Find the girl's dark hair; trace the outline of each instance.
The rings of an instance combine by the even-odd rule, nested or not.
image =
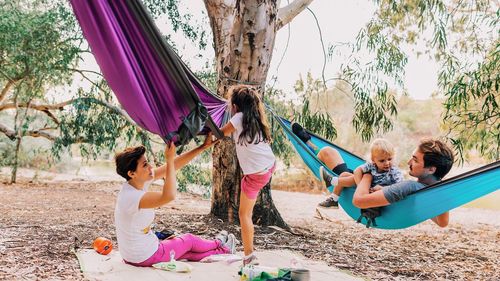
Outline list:
[[[115,157],[116,171],[120,176],[124,177],[127,181],[131,179],[128,174],[129,171],[136,171],[139,159],[145,154],[146,150],[144,146],[138,146],[132,147],[127,148],[123,151],[116,154]]]
[[[252,143],[256,144],[262,141],[267,142],[271,142],[271,135],[270,130],[265,113],[263,104],[258,92],[253,88],[241,85],[232,88],[231,99],[231,103],[237,106],[237,111],[243,113],[242,124],[243,129],[237,142],[241,145],[248,143]]]

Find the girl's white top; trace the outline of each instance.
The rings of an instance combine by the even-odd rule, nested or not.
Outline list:
[[[243,112],[238,112],[232,117],[230,121],[234,128],[236,129],[232,136],[236,143],[236,151],[239,163],[242,170],[245,175],[264,172],[273,166],[276,160],[269,143],[262,141],[256,144],[244,142],[243,144],[238,144],[239,137],[243,129],[242,124]]]

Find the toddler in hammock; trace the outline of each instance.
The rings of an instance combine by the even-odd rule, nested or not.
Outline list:
[[[378,186],[385,186],[394,184],[403,180],[403,175],[399,168],[393,166],[393,162],[395,153],[393,145],[385,139],[379,138],[372,142],[370,147],[371,161],[357,167],[353,173],[345,172],[336,177],[327,172],[321,165],[320,170],[320,174],[322,177],[326,186],[334,186],[334,192],[327,200],[332,200],[338,202],[338,199],[344,187],[352,186],[359,183],[363,175],[369,173],[372,177],[371,188]],[[339,177],[344,179],[339,182]]]

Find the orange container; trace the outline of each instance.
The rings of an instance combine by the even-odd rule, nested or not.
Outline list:
[[[108,239],[103,237],[99,237],[95,239],[93,243],[93,247],[96,252],[100,254],[105,255],[109,254],[112,250],[113,246],[111,240]]]

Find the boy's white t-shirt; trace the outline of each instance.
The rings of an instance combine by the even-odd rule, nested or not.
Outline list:
[[[142,197],[146,192],[152,181],[146,183],[142,190],[136,189],[128,183],[124,183],[118,195],[115,210],[115,223],[117,239],[120,253],[123,259],[129,262],[135,263],[139,263],[144,261],[151,257],[157,250],[159,245],[159,241],[157,237],[150,228],[152,224],[155,216],[154,209],[139,209],[139,203]]]
[[[256,144],[244,142],[242,145],[238,143],[239,137],[243,129],[242,124],[243,113],[238,111],[230,120],[231,123],[236,130],[233,134],[233,138],[236,143],[236,151],[239,163],[242,170],[245,175],[259,173],[271,168],[274,164],[276,160],[269,143],[262,141]]]

